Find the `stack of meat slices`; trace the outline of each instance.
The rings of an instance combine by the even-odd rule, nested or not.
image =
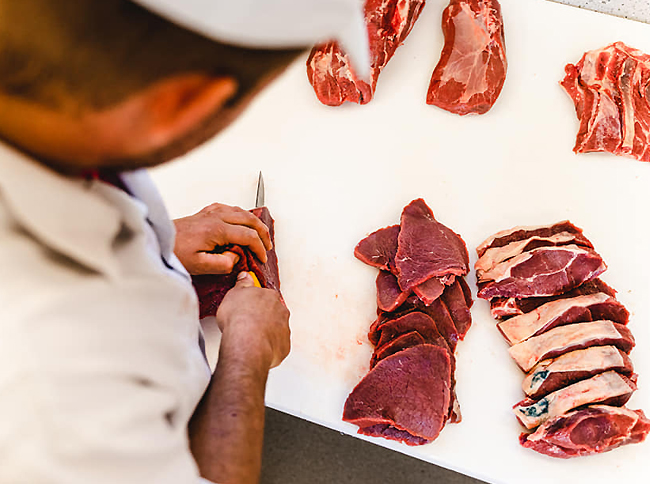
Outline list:
[[[627,326],[629,313],[615,297],[615,291],[596,277],[606,270],[606,265],[579,228],[566,221],[549,226],[519,227],[498,233],[488,239],[477,248],[479,258],[475,266],[479,285],[478,297],[490,300],[492,315],[499,320],[498,328],[510,345],[509,353],[526,375],[522,386],[527,398],[514,406],[515,415],[524,426],[534,432],[521,434],[520,441],[523,446],[554,457],[567,458],[604,452],[626,444],[642,441],[650,431],[650,422],[641,410],[632,411],[622,407],[636,389],[637,378],[628,355],[636,343]]]
[[[427,444],[437,437],[447,421],[460,422],[461,416],[454,390],[455,359],[454,354],[458,341],[464,338],[471,324],[471,293],[464,279],[469,270],[469,260],[466,247],[461,237],[435,219],[431,210],[421,198],[404,207],[400,224],[379,230],[361,241],[355,249],[355,256],[362,261],[381,270],[376,281],[377,290],[378,318],[370,325],[369,338],[375,347],[370,364],[371,370],[349,395],[345,405],[343,419],[359,426],[359,433],[405,442],[410,445]]]

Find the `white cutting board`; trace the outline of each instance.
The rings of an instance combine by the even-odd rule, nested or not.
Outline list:
[[[402,207],[415,198],[423,196],[439,220],[464,236],[474,263],[474,248],[492,232],[522,224],[542,224],[567,219],[582,227],[610,266],[603,279],[615,288],[632,313],[630,325],[638,344],[631,356],[640,375],[639,389],[628,405],[650,413],[650,309],[648,304],[650,263],[650,165],[605,154],[573,155],[572,150],[578,125],[572,102],[558,85],[567,62],[577,62],[584,52],[620,40],[650,53],[650,26],[540,0],[502,0],[509,62],[508,80],[494,110],[481,117],[459,117],[425,104],[426,89],[443,44],[439,18],[447,0],[430,0],[409,38],[380,77],[376,98],[369,105],[332,108],[319,105],[306,79],[303,57],[272,85],[230,129],[192,154],[153,172],[173,217],[188,215],[215,201],[251,208],[259,169],[265,174],[267,204],[275,217],[283,294],[291,310],[293,352],[280,368],[272,371],[267,392],[267,405],[355,436],[357,428],[340,420],[346,396],[366,372],[372,349],[365,335],[375,313],[375,271],[353,258],[353,247],[369,232],[398,222]],[[477,301],[473,310],[474,324],[465,341],[458,345],[457,388],[464,419],[460,425],[448,425],[434,443],[416,448],[376,438],[369,441],[496,484],[646,482],[650,443],[630,446],[603,455],[562,462],[519,447],[520,428],[509,408],[523,397],[520,387],[523,376],[506,353],[507,345],[496,329],[485,301]]]

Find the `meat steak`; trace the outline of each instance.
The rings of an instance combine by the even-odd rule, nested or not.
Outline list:
[[[370,365],[371,370],[381,360],[398,352],[411,347],[426,343],[425,339],[416,331],[411,331],[411,332],[399,335],[382,346],[378,346],[375,350],[371,358]]]
[[[469,294],[470,302],[468,306],[465,292],[463,289],[464,278],[457,278],[453,285],[447,286],[441,297],[443,303],[447,309],[453,321],[459,339],[463,340],[471,326],[472,322],[470,309],[471,305],[471,293]]]
[[[371,266],[376,267],[382,270],[395,272],[395,257],[397,250],[398,237],[400,230],[400,225],[394,225],[379,230],[372,233],[358,243],[354,250],[355,257],[361,261]]]
[[[569,458],[606,452],[627,444],[632,444],[642,442],[650,432],[650,422],[641,410],[634,411],[624,408],[600,405],[596,405],[571,412],[549,420],[542,425],[532,434],[523,433],[520,437],[520,445],[546,455],[559,458]]]
[[[606,47],[587,52],[576,65],[568,64],[565,69],[566,77],[560,83],[574,102],[580,125],[574,150],[576,153],[597,152],[608,152],[613,154],[631,157],[641,161],[650,161],[650,78],[650,56],[621,42],[616,42]]]
[[[497,0],[452,0],[443,13],[442,24],[445,40],[440,60],[433,72],[427,96],[427,104],[435,105],[453,113],[461,115],[487,113],[495,103],[503,87],[506,78],[507,66],[503,21],[500,4]]]
[[[392,273],[381,270],[378,275],[376,280],[377,298],[377,304],[380,309],[387,312],[393,311],[406,301],[408,294],[401,291],[396,278]]]
[[[373,97],[380,73],[409,34],[425,4],[425,0],[365,0],[365,21],[367,26],[371,61],[370,83],[358,78],[350,64],[349,59],[336,42],[331,42],[314,47],[307,61],[307,74],[318,98],[322,103],[331,106],[337,106],[347,101],[360,104],[369,103]]]

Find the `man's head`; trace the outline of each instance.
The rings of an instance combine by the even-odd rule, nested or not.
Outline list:
[[[251,50],[218,43],[176,26],[126,0],[0,0],[0,137],[63,170],[108,166],[128,168],[158,164],[186,152],[212,136],[232,121],[254,94],[293,60],[300,51]]]

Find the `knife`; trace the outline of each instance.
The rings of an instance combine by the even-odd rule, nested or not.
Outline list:
[[[613,2],[614,6],[595,0],[588,1],[570,0],[548,0],[553,2],[575,7],[581,8],[609,15],[645,22],[649,22],[650,20],[647,15],[644,19],[641,14],[642,8],[646,6],[645,0],[630,0],[624,4],[621,2]]]
[[[259,173],[255,204],[255,208],[259,208],[265,206],[265,192],[264,181],[263,176],[261,170]]]

